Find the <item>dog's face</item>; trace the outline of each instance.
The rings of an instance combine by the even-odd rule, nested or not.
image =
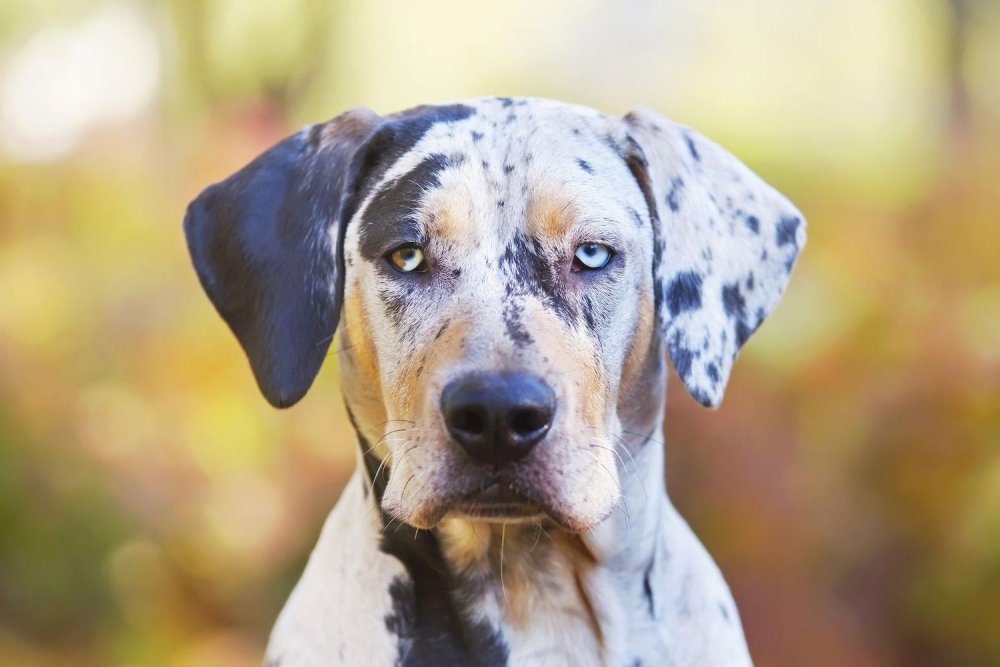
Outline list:
[[[226,182],[209,189],[191,207],[186,225],[195,263],[206,289],[243,344],[265,395],[278,406],[297,401],[312,381],[339,320],[345,396],[380,488],[383,508],[399,520],[423,529],[435,525],[447,512],[507,521],[546,514],[567,530],[582,531],[601,521],[618,501],[622,425],[649,427],[659,413],[663,378],[662,340],[691,394],[706,405],[717,405],[736,351],[776,303],[804,238],[802,220],[791,205],[715,144],[647,113],[614,119],[588,109],[539,100],[490,99],[440,107],[423,107],[383,119],[368,112],[352,112],[288,139]]]
[[[544,510],[565,526],[580,529],[600,520],[616,502],[618,489],[615,437],[621,434],[616,409],[624,369],[631,363],[634,372],[650,347],[653,320],[651,223],[640,187],[621,154],[627,137],[620,121],[568,107],[495,102],[482,105],[462,123],[439,123],[385,172],[348,226],[343,250],[347,266],[342,329],[348,384],[364,383],[381,388],[376,406],[351,406],[368,423],[386,422],[383,452],[391,469],[383,503],[394,515],[417,527],[430,526],[449,509],[505,518]],[[526,443],[519,442],[518,417],[525,421]],[[457,400],[466,408],[456,413],[450,403]]]

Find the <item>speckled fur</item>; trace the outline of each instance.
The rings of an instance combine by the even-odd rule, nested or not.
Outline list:
[[[274,630],[267,655],[273,665],[411,665],[452,663],[494,665],[750,665],[736,607],[717,568],[666,497],[660,436],[666,381],[665,352],[693,397],[706,406],[718,406],[738,349],[777,304],[804,239],[804,220],[791,204],[720,147],[692,131],[644,110],[616,119],[582,107],[535,99],[490,98],[419,108],[384,118],[360,110],[302,132],[317,156],[327,151],[345,185],[339,206],[322,221],[337,261],[316,279],[339,309],[339,358],[345,399],[362,444],[359,470],[328,520],[307,567]],[[546,440],[504,480],[544,509],[544,515],[521,522],[492,523],[450,511],[454,502],[482,487],[486,472],[450,443],[438,407],[443,386],[468,370],[526,370],[538,375],[556,391],[558,410]],[[244,344],[266,395],[277,404],[294,403],[312,380],[275,390],[270,359],[259,360],[208,281],[205,288]],[[387,266],[383,254],[406,240],[424,246],[429,272],[403,276]],[[595,239],[616,249],[614,259],[600,272],[569,271],[575,246]],[[326,202],[309,199],[305,207],[320,219]]]

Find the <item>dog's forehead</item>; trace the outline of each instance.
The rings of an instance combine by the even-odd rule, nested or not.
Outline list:
[[[402,225],[419,223],[417,209],[429,206],[435,209],[437,221],[457,233],[469,230],[469,224],[512,231],[534,223],[536,230],[558,235],[566,230],[572,215],[642,224],[641,193],[623,158],[627,140],[624,124],[593,109],[545,100],[522,98],[485,98],[442,107],[424,107],[397,115],[391,122],[402,128],[395,135],[410,145],[395,148],[394,162],[377,175],[377,182],[369,184],[371,196],[364,215],[366,228]]]
[[[501,161],[498,165],[509,173],[517,168],[516,160],[531,162],[584,160],[584,156],[607,159],[620,150],[624,137],[624,127],[619,121],[587,107],[534,98],[484,98],[441,107],[423,107],[401,114],[405,122],[421,118],[425,131],[404,158],[399,160],[386,175],[390,178],[406,171],[408,166],[429,154],[441,153],[460,160],[462,153],[490,155]],[[464,113],[455,113],[456,108],[464,109]],[[442,114],[441,109],[452,110]]]

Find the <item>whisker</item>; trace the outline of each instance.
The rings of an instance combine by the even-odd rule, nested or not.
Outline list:
[[[631,520],[627,500],[625,495],[619,492],[618,502],[615,505],[620,506],[625,510],[627,525],[627,535],[630,535],[631,529]],[[615,481],[615,477],[611,472],[593,453],[588,450],[584,450],[587,454],[591,456],[595,461],[609,476],[613,483]]]
[[[400,504],[402,504],[405,497],[405,493],[408,486],[414,479],[415,475],[411,473],[407,479],[401,492],[400,497]]]
[[[416,429],[413,427],[408,427],[406,428],[396,429],[388,432],[383,435],[367,450],[363,452],[362,457],[373,451],[380,444],[387,438],[391,435]]]
[[[649,442],[653,442],[662,446],[665,446],[664,440],[653,438],[653,435],[656,431],[656,427],[647,434],[643,434],[624,430],[620,431],[625,434],[634,436],[643,440],[639,445]]]
[[[509,599],[505,587],[503,574],[504,552],[506,522],[502,524],[499,570],[501,587],[506,604],[509,606]]]
[[[389,419],[382,422],[373,425],[363,430],[366,434],[376,429],[391,423],[398,422],[411,424],[415,424],[416,422],[412,420],[404,419]]]
[[[532,545],[529,549],[529,553],[533,552],[538,543],[542,533],[542,527],[540,519],[537,523],[537,527],[536,536],[534,541]]]
[[[642,474],[639,472],[639,468],[636,459],[625,443],[625,440],[615,435],[615,441],[621,444],[621,447],[629,457],[632,463],[635,476],[638,480],[643,494],[643,501],[644,505],[648,503],[648,495],[645,486]],[[617,455],[617,447],[613,450]],[[621,459],[620,454],[619,455],[619,459]]]

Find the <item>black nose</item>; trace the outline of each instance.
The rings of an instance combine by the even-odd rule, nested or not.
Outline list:
[[[555,411],[555,396],[553,390],[539,378],[525,373],[477,373],[458,378],[449,383],[442,393],[441,408],[450,436],[474,459],[498,467],[526,456],[535,445],[543,439],[551,424]]]

